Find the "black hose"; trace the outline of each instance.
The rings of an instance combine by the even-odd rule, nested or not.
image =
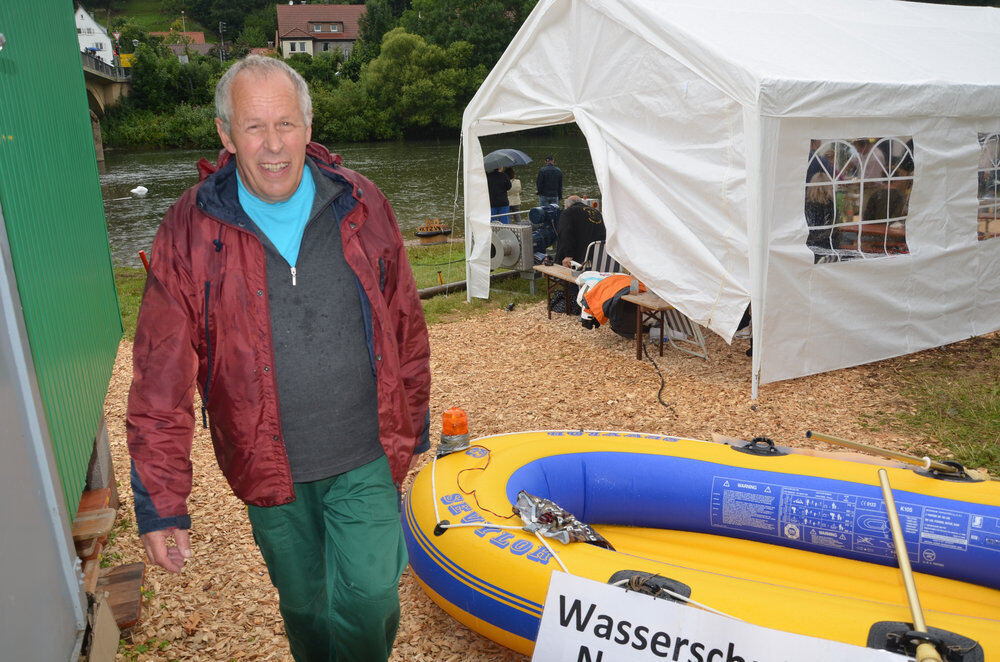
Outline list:
[[[649,353],[645,343],[643,341],[642,345],[643,351],[646,357],[650,361],[660,378],[661,383],[657,395],[658,402],[670,411],[672,415],[676,416],[676,412],[673,403],[666,403],[662,398],[662,393],[665,387],[665,378],[660,368]],[[641,334],[641,328],[636,332]],[[664,330],[665,334],[667,331],[665,328]]]

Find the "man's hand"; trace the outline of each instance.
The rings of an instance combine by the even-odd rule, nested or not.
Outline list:
[[[144,534],[141,537],[148,559],[153,563],[160,566],[170,572],[179,573],[186,559],[192,556],[188,530],[172,527],[167,529],[154,531]],[[167,539],[172,536],[177,546],[167,546]]]
[[[573,260],[572,257],[567,256],[563,258],[562,262],[562,266],[569,268],[571,268]]]

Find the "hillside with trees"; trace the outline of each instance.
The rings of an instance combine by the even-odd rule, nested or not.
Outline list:
[[[368,0],[360,26],[360,36],[348,58],[336,50],[312,55],[296,54],[285,60],[308,81],[314,104],[313,137],[327,143],[452,135],[459,129],[463,110],[538,0]],[[277,26],[274,0],[162,0],[157,11],[163,16],[179,16],[182,9],[191,25],[216,26],[224,22],[227,35],[237,35],[226,43],[222,59],[215,48],[207,57],[190,52],[185,63],[180,62],[160,38],[150,36],[144,25],[157,25],[156,19],[111,11],[110,28],[122,31],[122,53],[134,52],[132,63],[133,88],[130,96],[109,110],[102,122],[102,133],[106,146],[131,146],[210,148],[218,145],[214,127],[213,88],[230,63],[254,48],[272,46]],[[180,18],[168,23],[178,36],[167,40],[182,43]],[[138,6],[140,0],[111,0],[111,4]]]
[[[462,111],[536,4],[538,0],[366,0],[338,4],[366,4],[359,37],[347,59],[338,51],[292,55],[287,61],[308,80],[314,101],[314,138],[326,142],[383,140],[453,134],[459,129]],[[252,48],[273,46],[277,25],[276,0],[99,0],[103,5],[94,16],[107,15],[110,28],[122,31],[122,51],[130,54],[136,39],[132,95],[108,112],[101,125],[105,145],[210,148],[218,145],[214,129],[212,101],[216,82],[232,60],[243,56]],[[171,40],[177,42],[186,19],[188,30],[208,26],[208,41],[226,40],[222,55],[214,48],[207,57],[191,53],[183,65],[150,30],[167,26],[176,33]],[[942,4],[999,5],[1000,0],[933,0]]]

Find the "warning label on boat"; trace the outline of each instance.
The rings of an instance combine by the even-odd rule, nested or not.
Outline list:
[[[773,535],[778,535],[780,486],[753,481],[716,477],[712,497],[712,525],[771,533]]]
[[[894,553],[884,501],[878,498],[716,475],[712,482],[711,527],[740,530],[752,538],[763,536],[780,538],[793,545],[833,552],[839,550],[889,559]],[[908,551],[916,564],[937,565],[938,556],[944,550],[966,551],[969,547],[988,547],[1000,544],[990,531],[996,524],[985,518],[943,508],[918,505],[899,500],[897,506]]]

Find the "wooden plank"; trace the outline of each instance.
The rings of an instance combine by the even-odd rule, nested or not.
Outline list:
[[[573,274],[572,270],[567,267],[560,265],[536,265],[532,268],[536,271],[551,277],[572,283],[576,283],[576,278]]]
[[[77,511],[77,517],[84,513],[97,511],[109,508],[111,493],[111,487],[99,488],[101,489],[86,490],[82,493],[80,502]]]
[[[142,601],[142,589],[145,567],[145,563],[137,562],[116,567],[102,570],[97,583],[97,589],[108,594],[108,602],[115,616],[115,620],[119,628],[124,630],[133,626],[139,621],[141,615]]]
[[[82,541],[75,541],[75,547],[77,555],[80,559],[85,559],[93,555],[101,539],[99,538],[90,538]]]
[[[120,631],[115,623],[113,613],[106,599],[98,598],[95,602],[92,613],[89,618],[91,628],[90,647],[89,651],[85,651],[89,662],[114,662],[119,644]]]
[[[96,592],[101,569],[99,559],[94,558],[86,561],[83,565],[83,584],[85,592],[92,594]]]
[[[108,508],[82,513],[77,515],[73,522],[72,529],[72,536],[75,541],[81,541],[90,538],[99,538],[110,534],[116,515],[116,511]]]
[[[107,539],[105,538],[97,538],[93,547],[93,551],[89,555],[80,557],[83,563],[92,560],[100,561],[104,545]]]
[[[623,300],[631,302],[648,310],[657,311],[666,311],[674,307],[649,290],[643,292],[626,294],[621,297]]]

